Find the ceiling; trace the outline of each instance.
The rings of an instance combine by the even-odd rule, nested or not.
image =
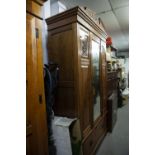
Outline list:
[[[96,16],[101,18],[104,24],[106,31],[108,34],[108,35],[112,37],[113,42],[113,46],[119,50],[117,51],[124,52],[128,52],[129,50],[129,0],[58,0],[60,1],[69,8],[77,5],[84,6],[85,6],[96,12]]]

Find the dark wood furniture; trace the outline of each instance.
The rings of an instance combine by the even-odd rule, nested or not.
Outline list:
[[[48,27],[48,47],[49,61],[53,63],[58,64],[59,68],[59,74],[58,87],[56,95],[56,102],[54,106],[55,115],[66,116],[72,118],[76,117],[80,119],[80,122],[82,134],[82,141],[83,151],[84,155],[91,155],[95,154],[95,152],[101,141],[107,132],[107,105],[106,82],[106,59],[105,55],[106,45],[105,41],[107,36],[101,23],[92,19],[85,10],[77,6],[62,13],[56,15],[47,19],[46,20]]]
[[[112,72],[107,72],[107,97],[108,113],[108,131],[111,132],[112,132],[113,129],[117,120],[117,115],[118,99],[118,82],[117,71],[110,71]]]
[[[42,37],[42,10],[43,0],[42,1],[38,0],[34,1],[35,0],[27,0],[26,3],[26,154],[29,155],[48,155],[48,141],[47,132],[46,115],[45,102],[43,76],[43,70]]]

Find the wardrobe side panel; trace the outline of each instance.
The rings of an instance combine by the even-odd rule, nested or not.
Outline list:
[[[59,70],[59,74],[58,85],[55,100],[54,107],[54,111],[56,115],[58,115],[70,117],[75,117],[75,112],[74,93],[74,68],[73,49],[73,34],[72,25],[67,26],[62,28],[61,27],[57,29],[49,31],[48,40],[48,48],[49,62],[55,63],[58,64]]]

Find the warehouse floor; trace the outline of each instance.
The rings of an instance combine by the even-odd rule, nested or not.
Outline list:
[[[112,133],[108,133],[97,151],[96,155],[129,155],[129,107],[128,100],[123,107],[119,108],[118,109],[117,121]]]

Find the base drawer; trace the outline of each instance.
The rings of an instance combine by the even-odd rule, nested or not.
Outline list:
[[[91,155],[91,153],[92,153],[95,146],[94,136],[93,135],[93,131],[85,141],[83,144],[83,155]]]
[[[94,135],[93,133],[94,137],[95,144],[97,144],[97,143],[100,138],[101,136],[102,138],[102,135],[106,132],[107,128],[107,122],[106,117],[102,118],[101,120],[95,128],[94,131]]]

